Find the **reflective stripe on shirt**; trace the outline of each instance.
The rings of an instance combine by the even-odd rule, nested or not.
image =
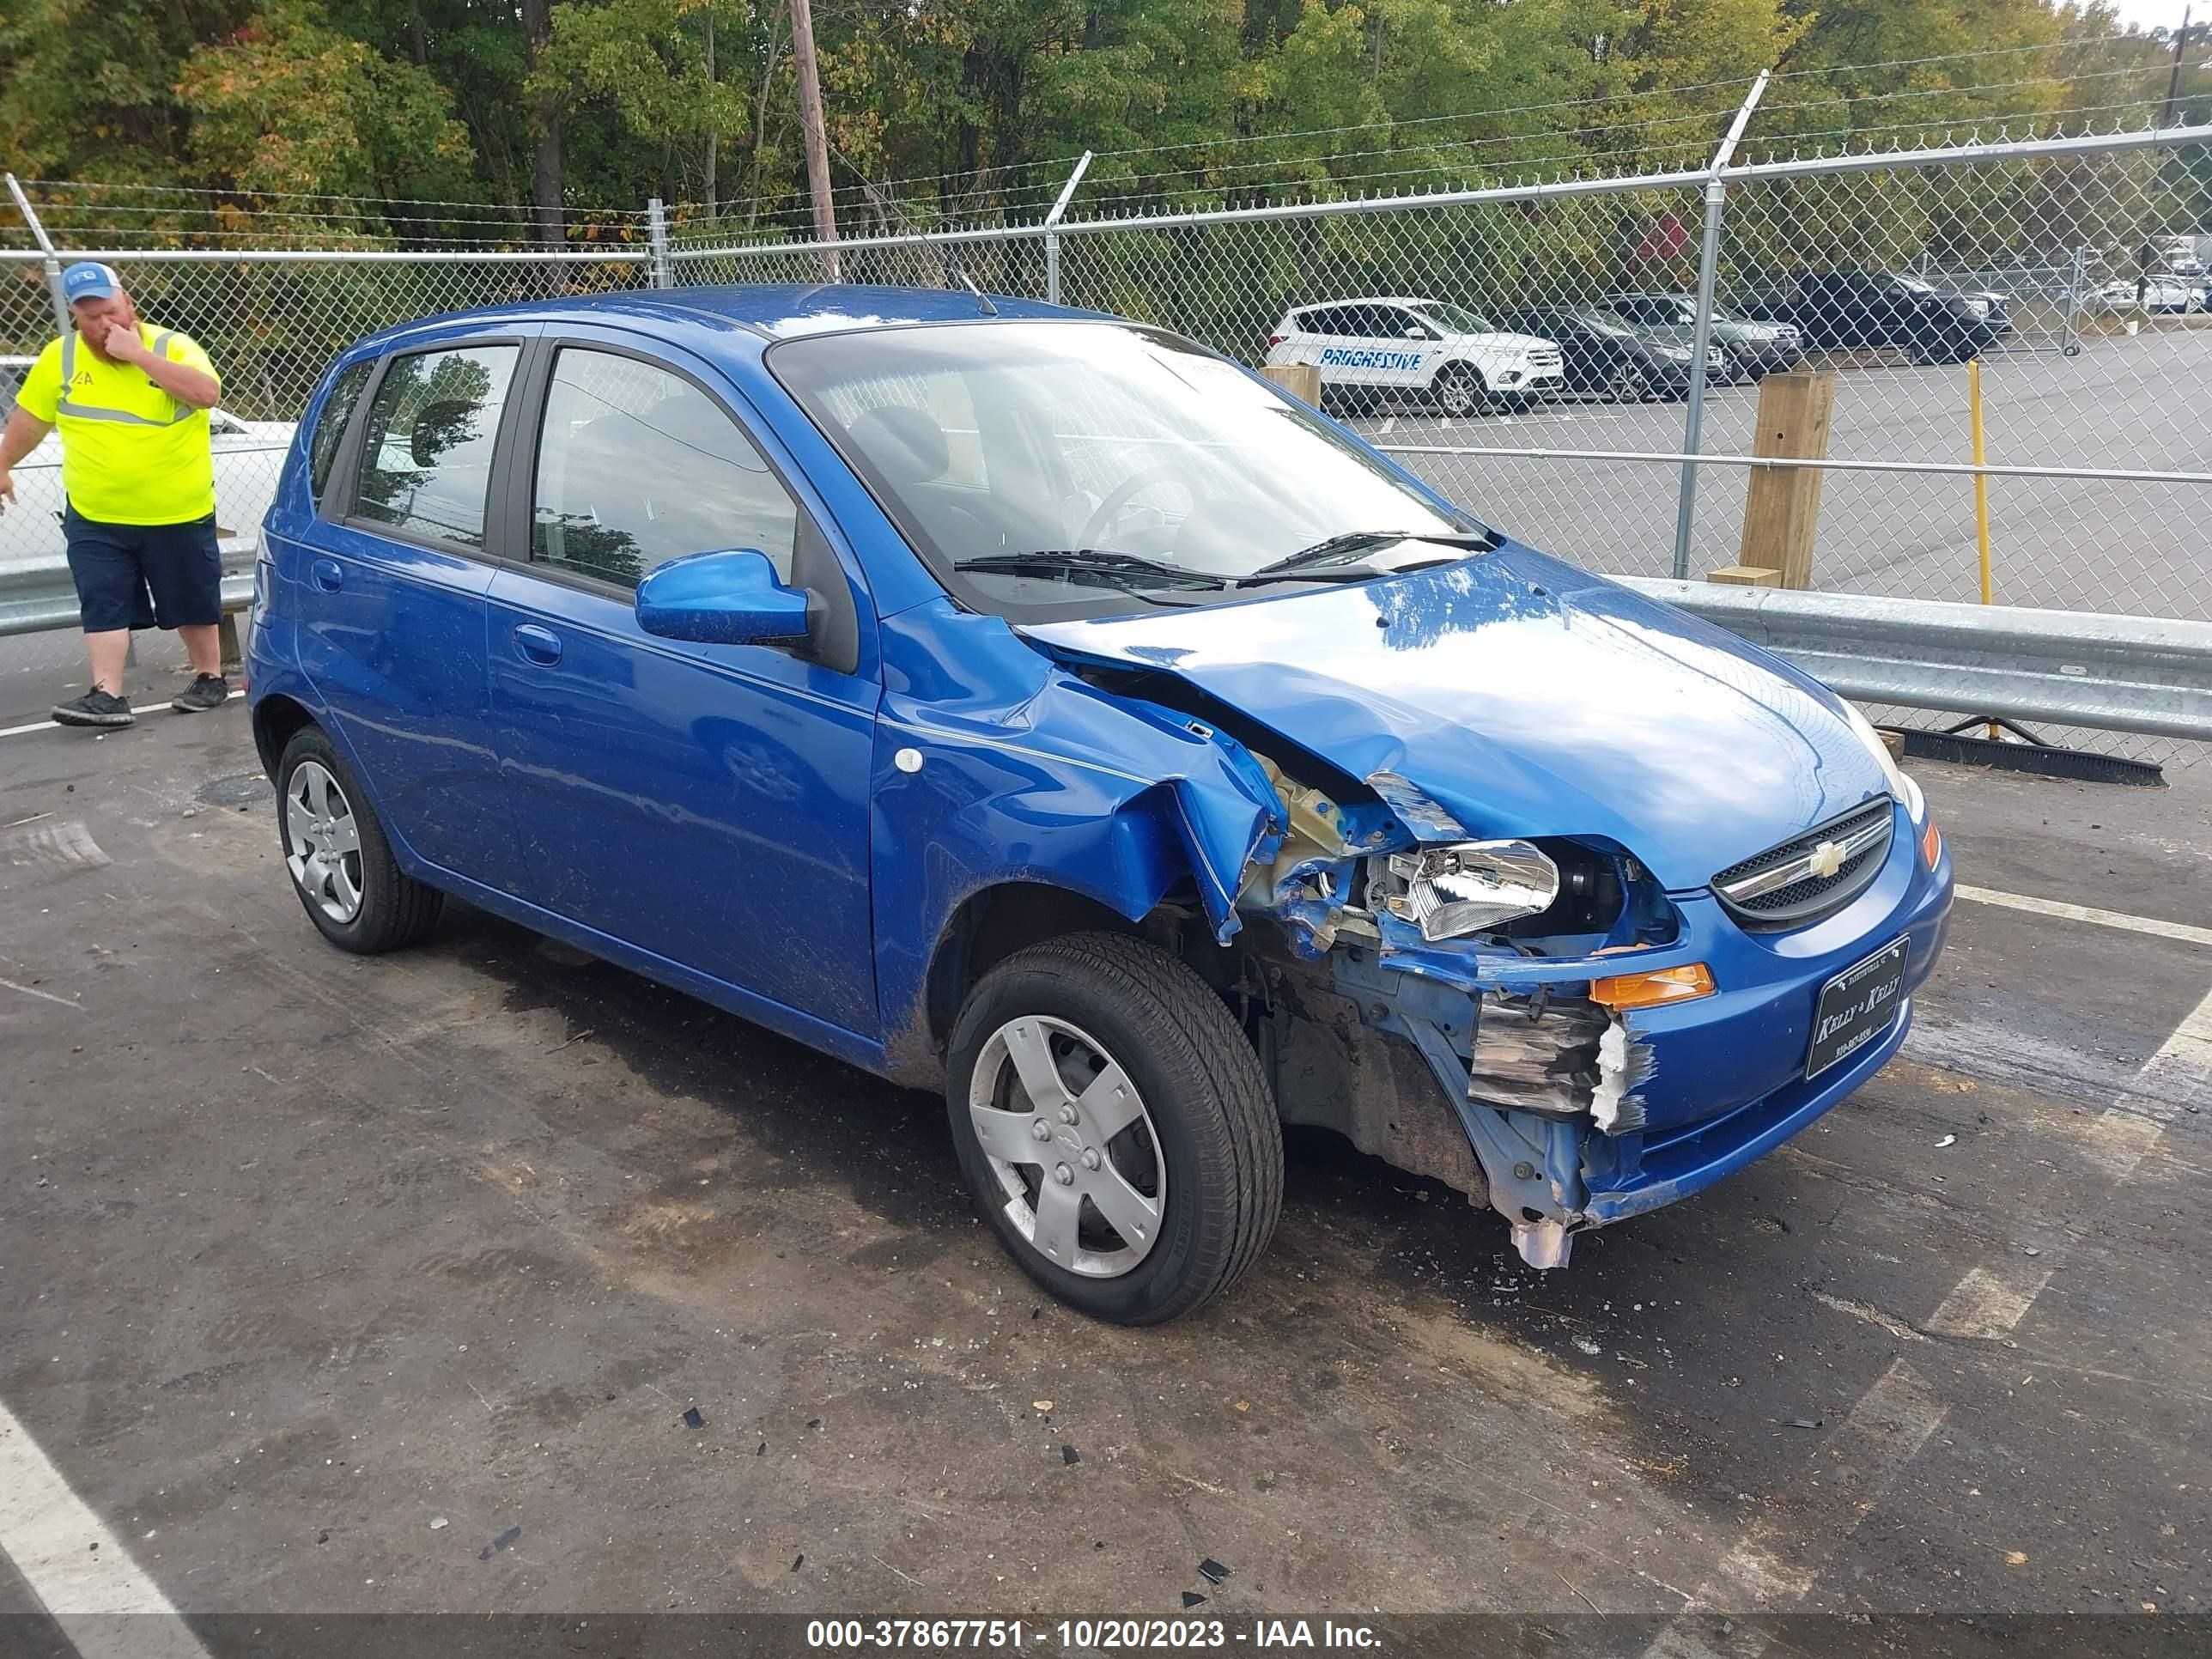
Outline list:
[[[78,404],[69,395],[74,380],[74,358],[77,337],[74,330],[61,335],[60,380],[62,390],[56,412],[77,418],[159,428],[179,423],[201,411],[169,395],[173,411],[167,420],[158,420],[127,411]],[[156,336],[149,348],[156,357],[166,359],[167,349],[175,331],[167,330]]]

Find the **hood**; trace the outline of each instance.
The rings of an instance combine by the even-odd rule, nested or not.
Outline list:
[[[1886,776],[1826,690],[1758,647],[1684,613],[1509,541],[1493,553],[1376,581],[1184,611],[1031,626],[1020,631],[1061,658],[1170,673],[1358,780],[1393,773],[1426,793],[1477,838],[1569,835],[1608,838],[1637,856],[1673,891],[1703,887],[1715,872],[1886,791]]]

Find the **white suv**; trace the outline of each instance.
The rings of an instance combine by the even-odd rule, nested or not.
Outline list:
[[[278,473],[295,431],[294,422],[245,422],[219,408],[210,411],[210,437],[217,501],[218,534],[224,538],[255,536],[272,498]],[[0,503],[0,566],[56,560],[65,552],[60,520],[66,503],[60,481],[60,441],[51,435],[12,470],[18,496],[12,507]],[[4,422],[36,357],[0,355],[0,422]]]
[[[1362,412],[1391,392],[1419,394],[1431,399],[1447,416],[1462,416],[1498,408],[1522,410],[1562,390],[1563,368],[1560,348],[1549,339],[1500,331],[1481,314],[1452,302],[1419,298],[1388,297],[1346,300],[1288,311],[1270,337],[1267,364],[1310,363],[1320,367],[1325,400],[1352,413]]]

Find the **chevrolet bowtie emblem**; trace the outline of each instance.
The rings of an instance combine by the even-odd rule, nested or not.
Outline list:
[[[1835,841],[1824,841],[1814,848],[1808,858],[1809,871],[1814,876],[1824,878],[1833,877],[1840,870],[1844,856],[1843,848]]]

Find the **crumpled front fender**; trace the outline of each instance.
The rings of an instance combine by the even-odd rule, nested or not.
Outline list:
[[[885,619],[882,638],[887,670],[872,779],[872,845],[878,996],[894,1075],[926,1075],[936,1060],[925,1000],[930,961],[963,902],[984,889],[1016,881],[1056,886],[1095,901],[1135,921],[1188,880],[1215,937],[1224,942],[1238,930],[1235,898],[1247,865],[1272,856],[1283,810],[1264,773],[1239,744],[1201,721],[1096,690],[1014,640],[1002,620],[961,612],[946,602]],[[971,678],[957,686],[942,681],[944,664],[958,663]]]

